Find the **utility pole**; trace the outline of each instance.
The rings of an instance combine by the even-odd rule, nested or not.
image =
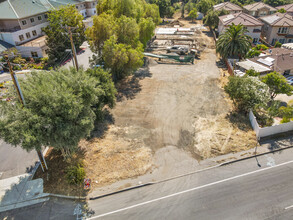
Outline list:
[[[16,76],[12,69],[12,67],[8,57],[8,55],[5,55],[6,60],[8,65],[10,74],[14,84],[16,90],[21,104],[22,104],[23,108],[25,105],[25,101],[19,84]],[[40,161],[43,172],[48,169],[45,159],[41,150],[36,150]]]
[[[69,35],[72,49],[72,53],[74,58],[76,69],[77,70],[79,69],[78,66],[77,58],[76,53],[75,44],[74,46],[73,39],[71,29],[71,27],[67,27],[67,28]]]

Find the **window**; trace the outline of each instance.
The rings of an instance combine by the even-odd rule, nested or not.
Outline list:
[[[42,20],[42,16],[38,16],[38,20]]]
[[[289,39],[288,42],[288,43],[292,43],[293,41],[293,39]]]
[[[22,23],[22,25],[26,25],[27,24],[26,20],[23,20]]]
[[[279,39],[279,41],[282,45],[283,44],[285,43],[285,39]]]
[[[288,27],[281,27],[278,29],[278,33],[282,34],[286,34],[288,31]]]
[[[30,18],[31,23],[35,22],[34,21],[34,18]]]
[[[32,33],[33,36],[36,36],[37,34],[36,30],[33,30]]]
[[[277,40],[275,37],[272,41],[272,45],[276,45],[275,44]]]
[[[31,38],[31,36],[29,32],[27,32],[26,35],[27,38]]]
[[[45,13],[44,18],[47,19],[48,17],[47,13],[46,15]]]
[[[37,52],[33,52],[33,50],[31,53],[32,57],[38,57],[38,53]]]
[[[20,42],[21,41],[25,40],[24,39],[24,36],[23,35],[19,35]]]

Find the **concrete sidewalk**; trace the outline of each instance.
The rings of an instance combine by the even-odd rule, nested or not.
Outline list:
[[[36,204],[40,202],[46,201],[49,199],[47,194],[43,192],[43,180],[41,179],[31,180],[31,174],[25,174],[17,176],[1,180],[0,181],[0,212],[22,207],[29,205]]]

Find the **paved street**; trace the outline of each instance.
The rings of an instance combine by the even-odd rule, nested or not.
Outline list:
[[[293,174],[292,176],[293,163],[292,159],[293,153],[293,148],[279,153],[266,155],[258,157],[259,167],[255,158],[216,168],[168,181],[110,196],[95,200],[88,201],[90,206],[95,212],[95,216],[90,219],[198,219],[293,219]]]
[[[90,67],[89,58],[91,58],[93,54],[88,46],[86,49],[82,51],[77,55],[78,63],[79,66],[84,68],[85,69],[89,68]],[[73,67],[72,59],[69,59],[71,60],[67,62],[64,66],[68,68],[69,67]]]
[[[38,160],[38,157],[36,151],[27,152],[20,147],[14,147],[6,143],[2,140],[0,138],[0,179],[3,179],[8,178],[14,176],[20,175],[25,173],[33,167]]]
[[[0,219],[12,220],[56,220],[60,219],[65,220],[72,220],[76,219],[76,215],[73,215],[75,207],[76,207],[77,203],[83,204],[82,203],[75,201],[63,199],[50,199],[50,200],[39,204],[27,207],[21,208],[6,212],[2,213],[0,213]]]

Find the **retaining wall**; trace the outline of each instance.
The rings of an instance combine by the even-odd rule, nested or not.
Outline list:
[[[255,131],[257,137],[260,138],[271,136],[283,133],[290,131],[293,131],[293,122],[290,122],[272,126],[268,127],[261,128],[258,124],[256,119],[251,110],[249,113],[249,118],[254,131]]]

